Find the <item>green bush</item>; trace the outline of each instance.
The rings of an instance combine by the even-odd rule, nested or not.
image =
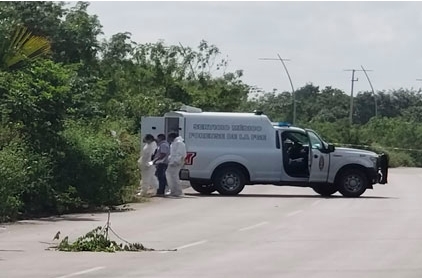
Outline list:
[[[51,186],[51,162],[49,156],[37,154],[29,149],[22,139],[15,139],[8,144],[3,146],[0,150],[0,221],[6,221],[15,219],[21,215],[27,215],[51,210],[53,206],[53,192]]]
[[[388,151],[387,153],[389,156],[389,165],[391,168],[400,167],[415,167],[416,165],[416,163],[412,156],[405,152],[392,151]]]
[[[380,146],[379,144],[375,144],[373,143],[368,149],[377,153],[384,153],[388,155],[389,161],[389,166],[390,168],[401,167],[414,167],[417,165],[417,161],[413,158],[411,153],[404,151],[391,149],[391,148]]]
[[[20,188],[26,183],[25,168],[26,168],[24,151],[15,145],[3,147],[3,148],[0,152],[0,178],[2,181],[0,184],[0,221],[5,221],[11,219],[16,218],[23,205],[19,197]]]
[[[139,136],[128,133],[126,122],[112,122],[87,124],[80,122],[67,122],[64,132],[59,133],[60,142],[56,149],[49,154],[36,152],[29,143],[28,139],[22,138],[18,129],[4,125],[0,127],[0,189],[0,222],[13,220],[23,217],[28,217],[49,214],[79,211],[83,208],[104,205],[115,205],[132,200],[134,191],[138,185],[139,175],[136,161],[139,155]]]
[[[125,193],[128,189],[127,187],[132,188],[135,179],[134,174],[137,173],[131,170],[136,166],[136,161],[131,160],[131,154],[132,150],[129,146],[134,143],[130,140],[127,142],[127,135],[123,133],[113,136],[111,130],[103,129],[80,122],[68,122],[65,129],[61,134],[64,140],[65,146],[63,161],[59,165],[61,170],[59,184],[74,188],[82,201],[82,205],[115,205],[123,202]]]

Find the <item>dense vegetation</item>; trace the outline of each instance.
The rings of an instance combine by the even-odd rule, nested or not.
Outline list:
[[[291,92],[261,94],[258,98],[250,98],[251,87],[241,81],[242,71],[227,72],[227,60],[215,45],[202,40],[197,47],[168,45],[161,41],[142,44],[132,41],[130,33],[124,32],[112,35],[108,40],[99,40],[102,30],[98,17],[87,12],[88,3],[80,2],[71,7],[59,2],[0,2],[0,111],[1,115],[0,138],[0,222],[28,216],[76,211],[94,206],[119,204],[130,200],[138,184],[139,174],[135,164],[139,153],[139,125],[142,115],[160,115],[183,104],[191,105],[210,111],[242,111],[263,110],[275,121],[292,121]],[[394,166],[422,166],[422,123],[422,95],[412,90],[377,92],[378,116],[374,117],[374,96],[368,92],[361,92],[355,98],[354,125],[348,124],[349,96],[343,91],[328,87],[322,89],[310,83],[296,91],[298,124],[315,129],[329,141],[343,144],[366,145],[389,153]]]

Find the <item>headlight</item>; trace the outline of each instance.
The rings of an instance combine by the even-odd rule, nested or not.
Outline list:
[[[374,168],[378,168],[377,167],[378,158],[376,157],[369,157],[372,162],[373,162]]]

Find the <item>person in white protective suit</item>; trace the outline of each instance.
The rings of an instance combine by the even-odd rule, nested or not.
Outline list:
[[[170,191],[170,196],[179,197],[183,196],[183,193],[179,176],[179,173],[185,162],[186,154],[186,147],[183,138],[176,133],[170,133],[168,136],[168,140],[170,143],[170,152],[168,160],[168,167],[166,171],[166,177],[167,181]]]
[[[141,190],[140,194],[145,197],[151,189],[155,191],[158,187],[158,181],[155,175],[155,168],[152,162],[153,157],[157,148],[157,145],[154,138],[151,134],[147,134],[143,139],[144,145],[143,149],[141,150],[141,154],[139,159],[138,164],[141,174]]]

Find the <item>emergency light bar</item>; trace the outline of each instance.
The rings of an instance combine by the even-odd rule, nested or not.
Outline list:
[[[291,125],[291,123],[285,122],[272,122],[273,127],[274,126],[283,127],[285,126],[290,127]]]

